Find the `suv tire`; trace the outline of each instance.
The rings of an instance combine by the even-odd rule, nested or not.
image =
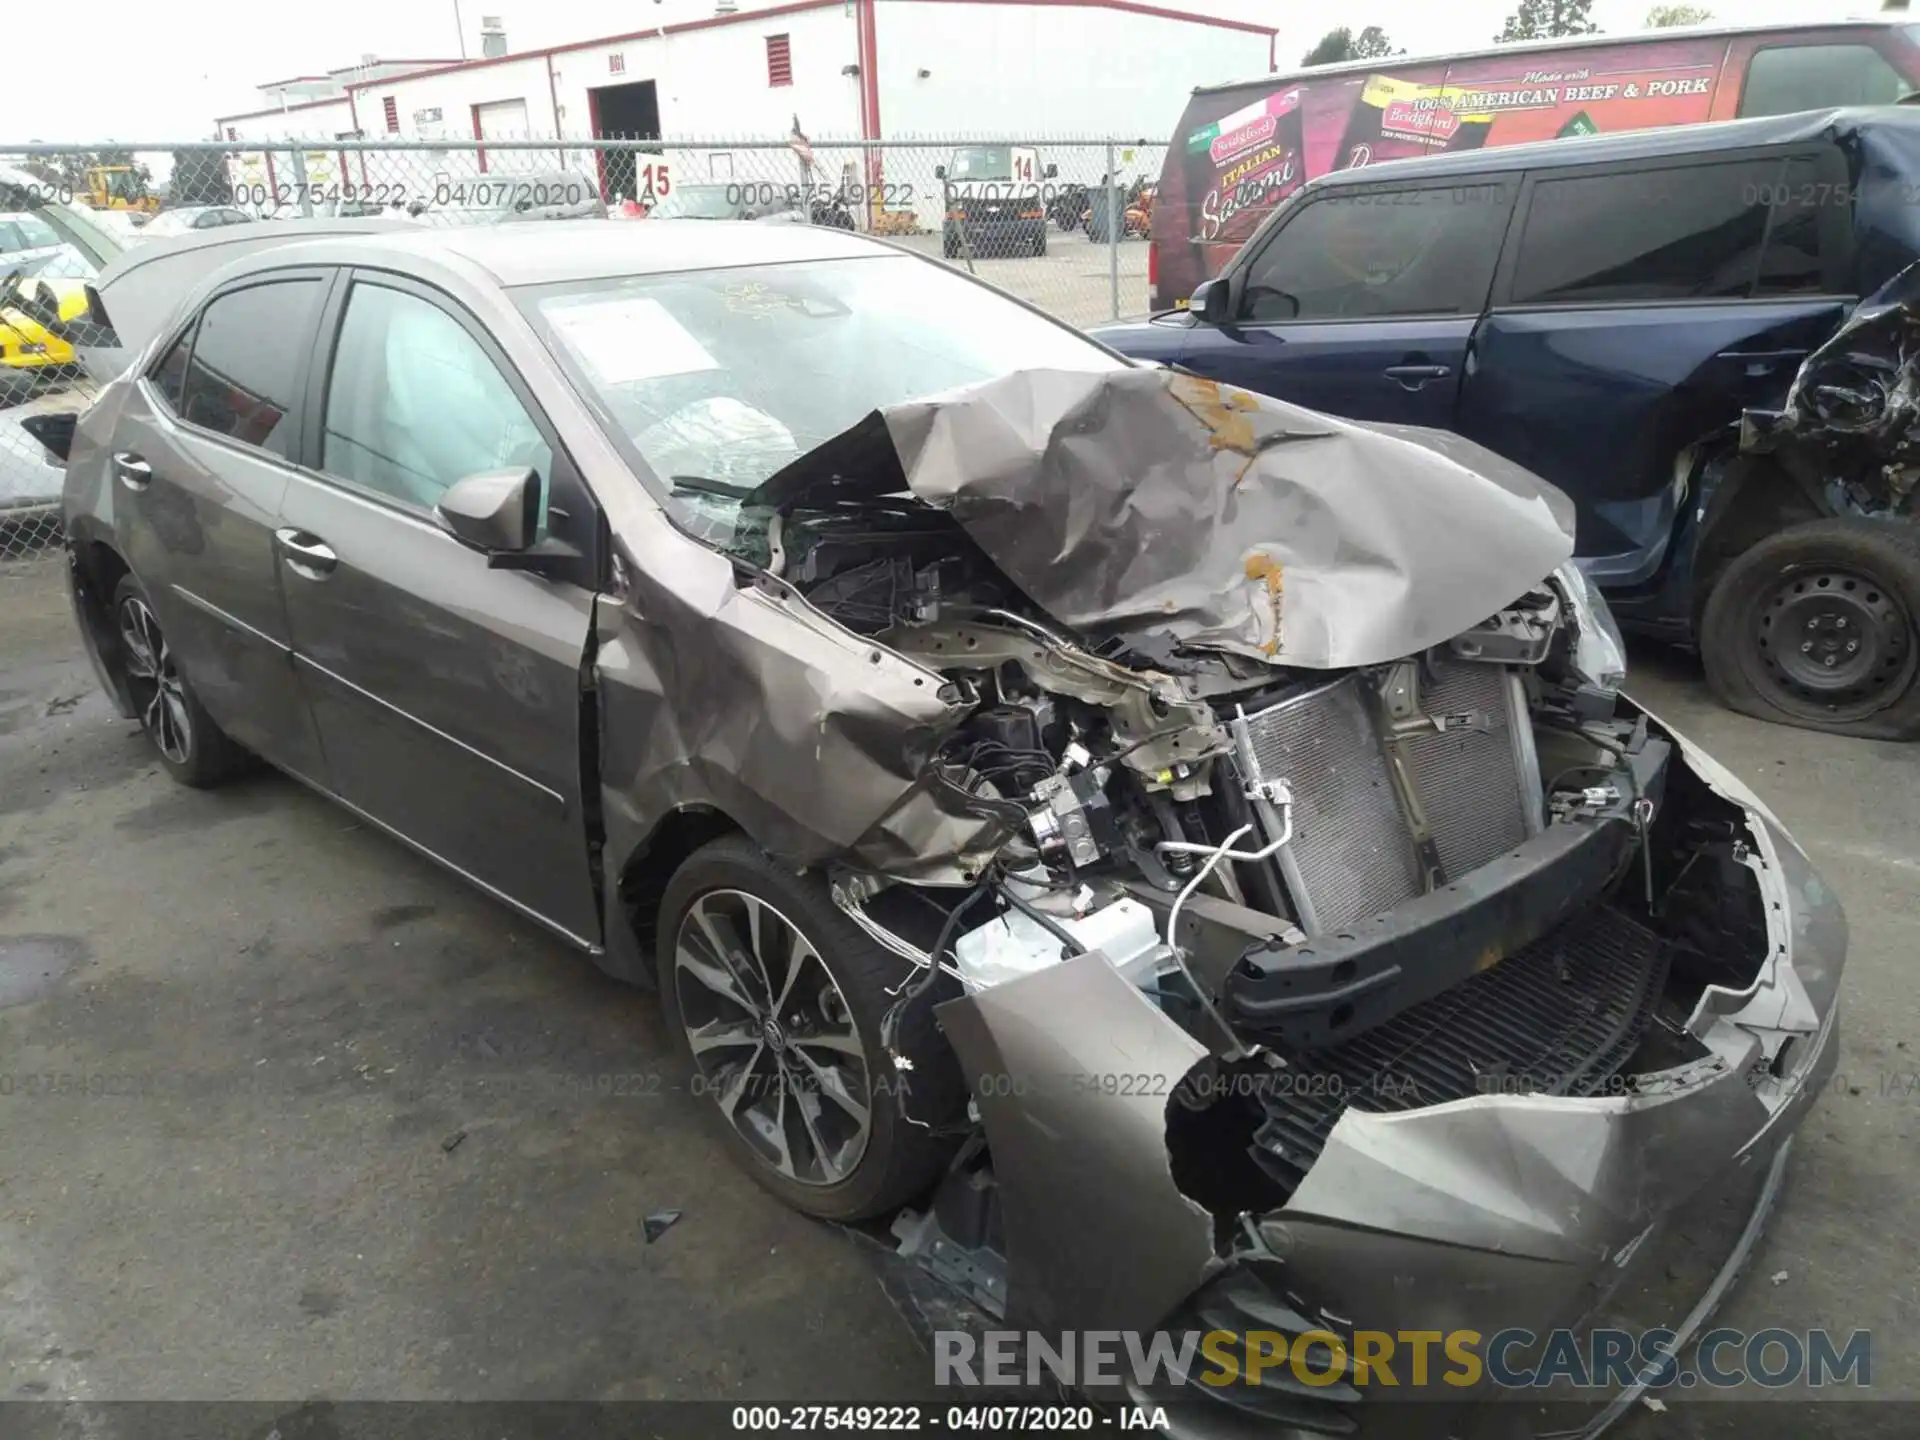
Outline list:
[[[1713,587],[1703,611],[1699,641],[1708,683],[1723,704],[1755,718],[1840,735],[1895,740],[1920,736],[1920,632],[1920,527],[1907,521],[1846,517],[1806,521],[1767,537],[1728,562]]]

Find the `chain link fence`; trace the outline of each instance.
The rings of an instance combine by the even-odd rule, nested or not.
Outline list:
[[[269,225],[296,218],[379,216],[418,226],[458,226],[590,216],[627,224],[672,216],[828,225],[875,236],[964,270],[1076,326],[1139,315],[1147,308],[1147,232],[1165,144],[1105,138],[960,138],[871,141],[808,141],[798,136],[730,139],[311,139],[82,146],[1,145],[0,253],[0,458],[0,577],[45,571],[58,556],[61,472],[31,433],[35,415],[84,409],[94,393],[60,327],[84,301],[84,282],[116,250],[230,225]],[[101,257],[82,254],[50,225],[46,207],[65,207],[103,237]]]

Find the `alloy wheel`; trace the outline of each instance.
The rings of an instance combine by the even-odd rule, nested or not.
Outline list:
[[[864,1155],[871,1128],[872,1088],[864,1048],[845,996],[812,942],[778,909],[743,891],[717,888],[695,898],[679,924],[673,956],[680,1019],[699,1071],[699,1082],[755,1156],[785,1179],[823,1187],[846,1180]]]
[[[1793,572],[1779,582],[1757,610],[1753,640],[1765,674],[1779,693],[1783,706],[1833,720],[1857,719],[1876,712],[1903,694],[1914,673],[1917,658],[1912,619],[1888,588],[1868,575],[1836,566]]]
[[[164,757],[177,765],[185,765],[192,748],[192,724],[182,680],[162,629],[145,601],[133,594],[122,599],[118,617],[125,672],[145,728]]]

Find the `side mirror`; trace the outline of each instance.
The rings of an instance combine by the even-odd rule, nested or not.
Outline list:
[[[1043,178],[1051,179],[1057,177],[1058,173],[1058,169],[1057,164],[1050,163],[1045,166],[1043,174]]]
[[[1203,281],[1193,292],[1189,304],[1189,311],[1208,324],[1223,325],[1229,320],[1230,288],[1224,277]]]
[[[936,165],[934,172],[935,179],[945,180],[947,176],[947,168],[943,165]]]
[[[460,480],[443,492],[435,511],[442,525],[461,543],[492,556],[525,551],[535,540],[539,525],[540,478],[531,466],[475,473]]]

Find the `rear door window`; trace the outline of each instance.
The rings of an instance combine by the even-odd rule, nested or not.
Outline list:
[[[1755,160],[1543,179],[1533,189],[1514,267],[1511,301],[1516,305],[1563,303],[1636,303],[1748,297],[1753,289],[1767,232],[1768,211],[1782,169],[1778,159]]]
[[[318,278],[299,278],[253,285],[217,296],[202,313],[183,382],[179,413],[190,423],[282,456],[288,454],[294,438],[285,420],[293,406],[296,378],[320,308],[323,286]]]
[[[1330,194],[1311,200],[1282,226],[1249,265],[1239,318],[1244,321],[1345,320],[1402,316],[1477,314],[1483,307],[1512,204],[1512,188],[1503,184],[1464,182],[1458,186],[1411,189],[1365,189]]]
[[[1895,103],[1911,88],[1882,55],[1869,46],[1857,44],[1772,46],[1756,51],[1750,59],[1739,106],[1740,116],[1765,116],[1832,107]]]

